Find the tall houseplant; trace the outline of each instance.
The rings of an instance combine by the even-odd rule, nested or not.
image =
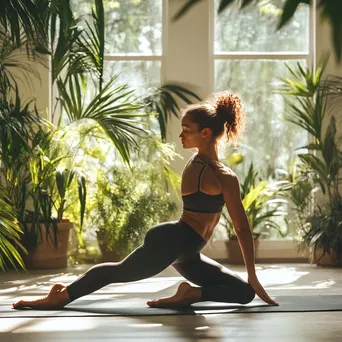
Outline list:
[[[7,243],[0,246],[1,254],[5,255],[15,269],[17,268],[16,261],[20,267],[24,265],[20,253],[18,257],[17,253],[21,251],[25,254],[22,242],[23,235],[19,236],[13,228],[17,226],[21,233],[26,219],[27,209],[27,202],[31,195],[29,184],[30,184],[29,162],[33,155],[33,150],[37,145],[37,141],[33,139],[34,135],[43,130],[44,122],[39,116],[37,110],[33,110],[29,109],[30,103],[22,104],[20,97],[18,88],[14,87],[14,101],[10,95],[11,88],[7,79],[3,80],[0,95],[0,187],[5,197],[9,209],[12,205],[15,210],[9,210],[9,214],[15,215],[15,222],[10,223],[9,218],[3,220],[0,229],[2,233],[7,235],[7,241],[12,241],[14,248],[10,248]],[[7,234],[13,231],[13,239]],[[17,251],[13,254],[14,249]],[[8,254],[12,252],[12,256]]]
[[[339,92],[342,85],[340,79],[329,79],[323,80],[322,75],[328,60],[326,57],[316,70],[302,67],[298,62],[297,69],[289,69],[293,78],[283,80],[283,86],[280,91],[290,97],[289,104],[289,113],[285,118],[290,122],[299,126],[311,135],[312,142],[304,147],[310,152],[297,154],[304,165],[313,172],[313,182],[318,185],[325,196],[321,204],[316,200],[314,212],[307,217],[307,223],[301,228],[301,246],[313,246],[313,260],[319,264],[326,263],[326,257],[331,258],[330,263],[336,265],[341,264],[342,254],[342,199],[340,187],[341,182],[340,173],[342,166],[342,152],[338,145],[339,136],[337,136],[336,121],[332,105],[333,95],[341,99]],[[323,126],[329,110],[331,115],[328,125],[324,133]]]
[[[283,206],[288,202],[284,199],[278,198],[291,188],[291,184],[287,181],[257,181],[258,172],[254,170],[253,162],[251,163],[247,174],[240,184],[240,190],[242,203],[246,213],[252,233],[256,251],[258,248],[258,239],[264,236],[269,236],[269,229],[275,229],[282,237],[283,234],[279,225],[274,219],[276,217],[284,217],[286,212]],[[228,253],[228,262],[233,263],[243,263],[243,257],[238,243],[238,239],[234,229],[234,226],[226,208],[224,208],[221,216],[220,225],[226,229],[228,239],[226,242]]]

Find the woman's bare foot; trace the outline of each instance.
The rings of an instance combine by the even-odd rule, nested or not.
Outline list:
[[[38,309],[48,309],[61,308],[71,302],[67,290],[66,286],[59,284],[54,284],[47,296],[40,299],[31,301],[27,301],[21,300],[17,302],[12,304],[13,309],[19,309],[24,307],[28,307]]]
[[[151,307],[168,307],[183,306],[187,306],[196,302],[200,301],[202,292],[202,289],[199,287],[193,287],[189,284],[183,281],[179,286],[175,295],[168,297],[152,300],[146,303]]]

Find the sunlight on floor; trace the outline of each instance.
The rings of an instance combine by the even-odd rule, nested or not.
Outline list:
[[[204,326],[200,327],[196,327],[195,330],[206,330],[210,328],[209,326]]]
[[[26,319],[21,318],[17,319],[18,318],[3,318],[1,319],[0,320],[0,333],[6,333],[11,332],[18,328],[19,328],[24,325],[27,325],[34,320],[36,319],[34,318],[24,318]]]
[[[153,280],[137,281],[139,282],[120,284],[115,284],[107,286],[107,288],[102,290],[114,293],[153,293],[158,292],[167,288],[172,287],[178,283],[185,280],[181,277],[162,277],[158,278],[153,278]]]
[[[286,284],[292,283],[296,281],[300,278],[304,276],[309,274],[311,272],[302,272],[298,271],[293,267],[283,267],[285,268],[273,269],[265,269],[257,271],[257,274],[260,282],[262,282],[266,287],[271,285]]]
[[[162,327],[163,325],[164,324],[154,323],[147,323],[145,324],[128,324],[127,327],[138,328],[149,328]]]
[[[66,284],[70,283],[79,278],[79,276],[72,274],[61,274],[63,275],[58,275],[60,276],[50,278],[48,281],[53,283],[57,282],[58,283],[66,283]]]
[[[87,317],[82,317],[82,320],[69,320],[68,322],[64,320],[61,322],[56,321],[57,315],[53,318],[49,318],[37,320],[33,322],[29,325],[23,327],[19,327],[12,329],[12,333],[17,333],[48,332],[61,332],[66,331],[70,332],[75,331],[79,331],[92,330],[98,326],[95,320]]]
[[[269,289],[275,290],[279,290],[283,289],[290,290],[302,290],[306,289],[308,290],[313,289],[311,290],[320,289],[328,289],[332,287],[332,286],[336,284],[336,282],[332,280],[328,281],[325,281],[313,283],[312,285],[302,285],[288,284],[284,284],[284,286],[273,286]]]
[[[11,293],[15,292],[20,288],[16,287],[13,287],[5,289],[0,289],[0,294]]]

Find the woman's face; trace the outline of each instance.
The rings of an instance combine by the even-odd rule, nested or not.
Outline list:
[[[183,148],[187,149],[194,148],[199,148],[204,144],[206,139],[205,139],[208,134],[208,128],[204,128],[203,130],[199,131],[199,125],[188,119],[187,115],[186,115],[182,118],[181,122],[181,126],[182,130],[179,136],[179,139],[180,137]]]

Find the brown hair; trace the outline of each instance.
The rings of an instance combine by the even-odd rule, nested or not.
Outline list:
[[[242,107],[239,97],[227,91],[223,91],[215,94],[213,94],[213,98],[200,103],[188,106],[183,114],[188,116],[191,121],[199,124],[199,129],[201,130],[207,127],[211,129],[214,137],[221,138],[225,133],[228,141],[232,141],[236,145],[238,137],[243,133],[245,125],[245,113]]]

